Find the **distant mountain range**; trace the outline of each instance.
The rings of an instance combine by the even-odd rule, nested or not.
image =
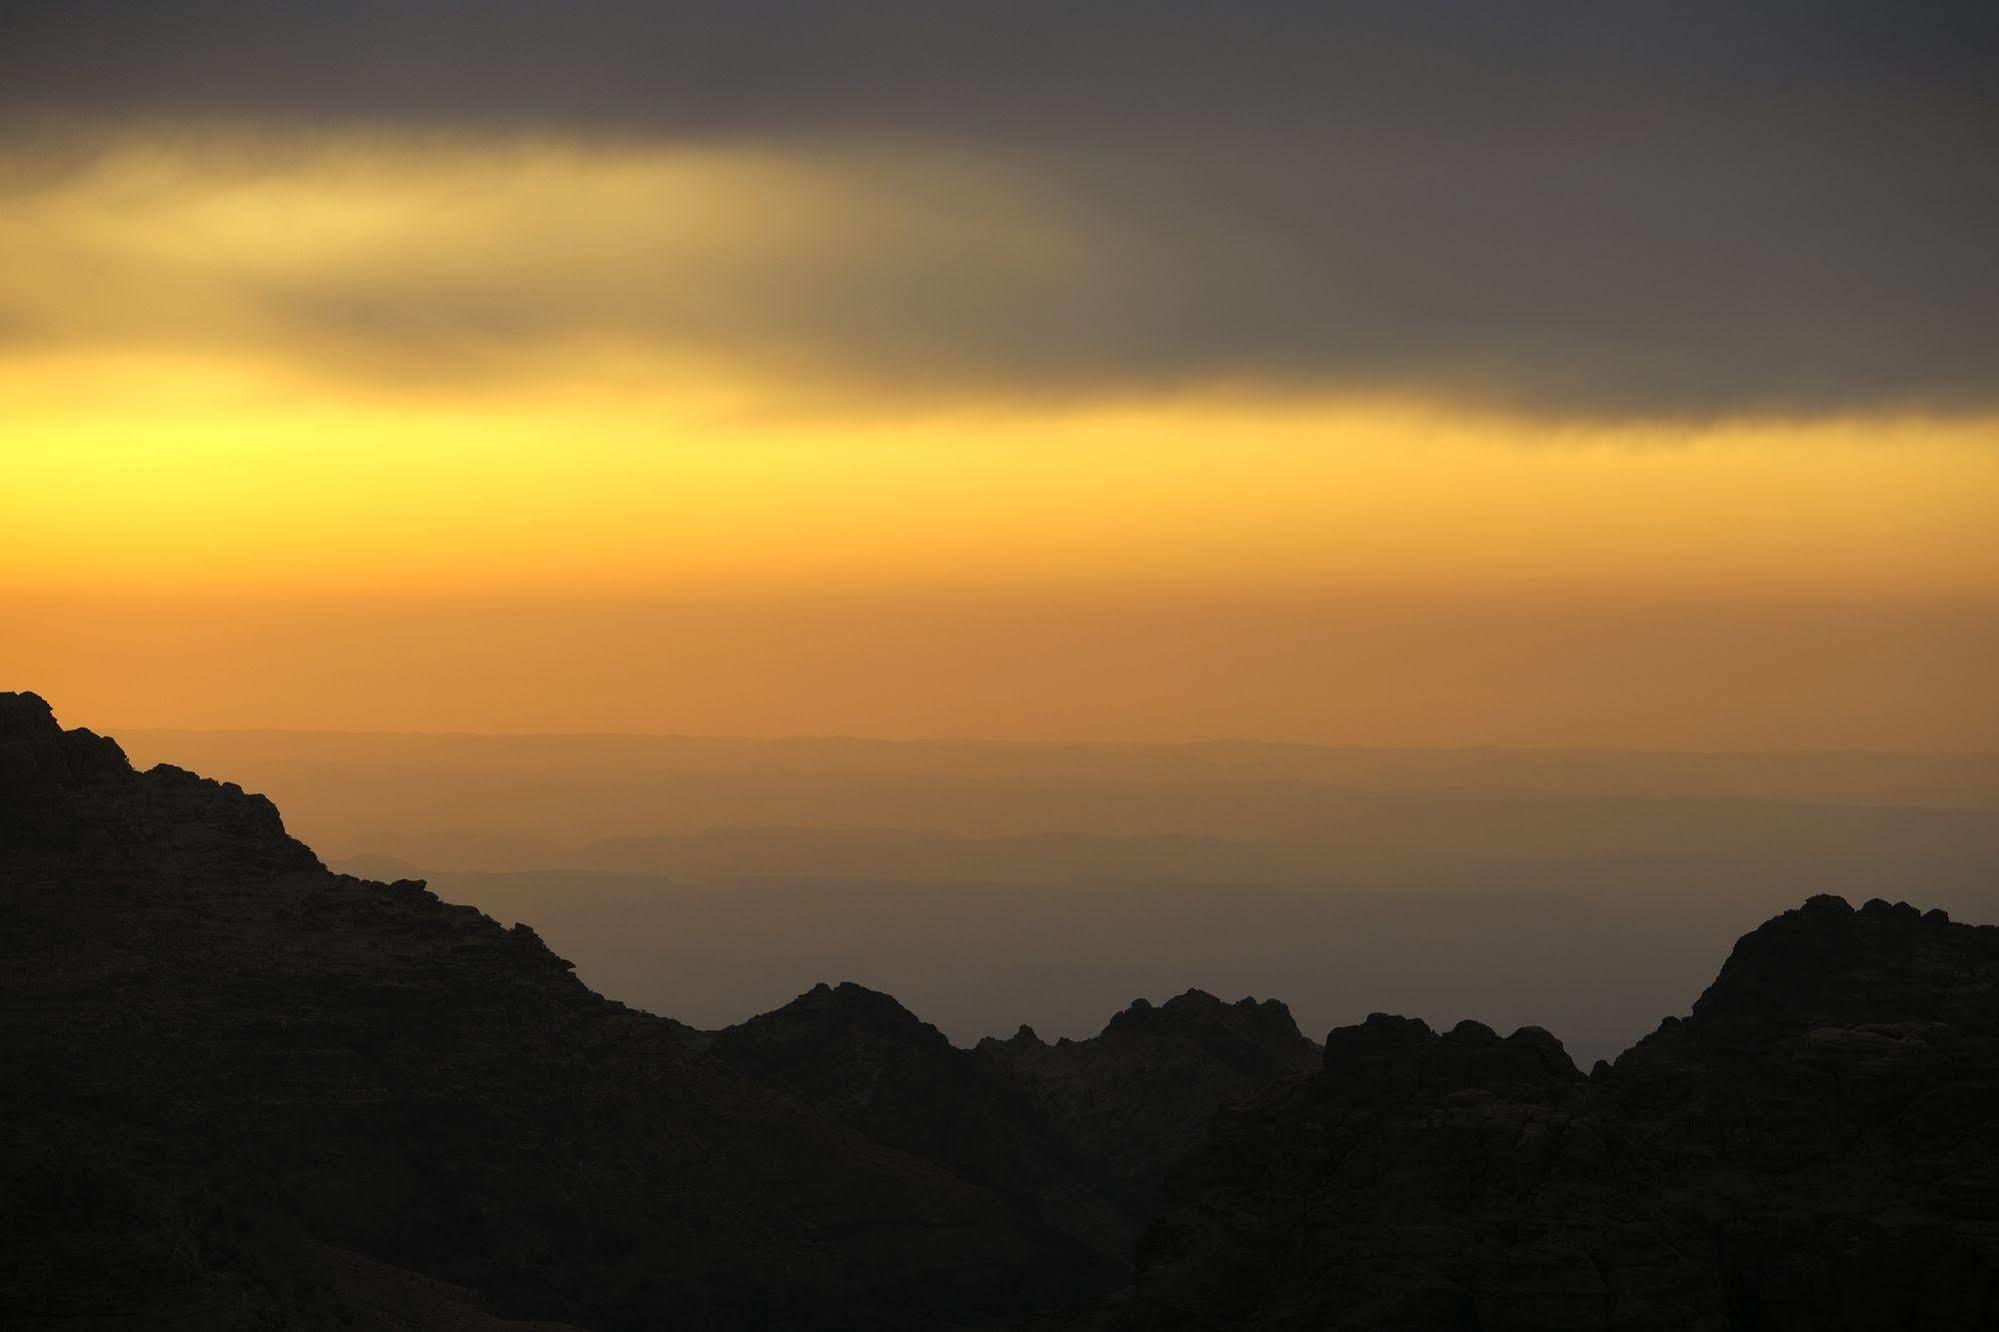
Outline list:
[[[289,827],[337,869],[369,879],[423,878],[441,896],[532,927],[599,993],[708,1028],[730,1025],[841,977],[893,994],[961,1045],[1029,1024],[1047,1038],[1090,1036],[1135,995],[1277,993],[1314,1035],[1386,1007],[1446,1027],[1470,1012],[1498,1027],[1547,1026],[1584,1062],[1618,1053],[1700,990],[1733,940],[1772,914],[1816,894],[1893,899],[1912,892],[1964,919],[1999,921],[1999,757],[1973,754],[1688,754],[1599,751],[1342,749],[1238,742],[1187,745],[703,739],[631,735],[429,735],[182,731],[141,733],[133,757],[229,776],[278,800]]]
[[[714,1328],[1988,1329],[1999,1324],[1999,931],[1900,905],[1817,896],[1745,936],[1693,1011],[1584,1075],[1552,1035],[1377,1015],[1309,1041],[1282,1004],[1188,994],[1123,1010],[1094,1038],[1047,1043],[1030,1030],[960,1048],[882,992],[825,984],[758,1018],[709,1031],[600,998],[529,928],[446,903],[416,880],[384,883],[328,871],[262,797],[167,766],[136,772],[112,740],[59,726],[40,697],[0,693],[0,1263],[0,1324],[10,1328]]]

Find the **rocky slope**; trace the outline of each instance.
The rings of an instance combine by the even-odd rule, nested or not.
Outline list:
[[[948,1164],[896,1149],[690,1050],[671,1024],[596,997],[523,925],[510,929],[409,882],[383,885],[331,874],[285,832],[269,801],[168,768],[135,774],[111,741],[57,727],[40,698],[0,695],[0,1173],[0,1322],[9,1327],[481,1326],[500,1316],[610,1328],[935,1327],[987,1324],[1063,1304],[1105,1280],[1103,1261]]]
[[[1822,896],[1745,936],[1687,1021],[1669,1020],[1615,1063],[1580,1075],[1553,1037],[1530,1027],[1505,1038],[1474,1022],[1441,1034],[1416,1021],[1380,1015],[1329,1035],[1321,1073],[1219,1117],[1208,1141],[1171,1179],[1169,1210],[1143,1241],[1140,1282],[1099,1320],[1117,1328],[1592,1329],[1983,1329],[1999,1326],[1999,931],[1876,901],[1860,909]]]

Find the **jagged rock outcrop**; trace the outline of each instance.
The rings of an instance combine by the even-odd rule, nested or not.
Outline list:
[[[1230,1005],[1202,991],[1191,990],[1156,1007],[1141,998],[1113,1017],[1100,1035],[1080,1042],[1063,1038],[1050,1046],[1025,1026],[1008,1040],[986,1039],[976,1048],[1026,1088],[1040,1114],[1057,1129],[1074,1157],[1096,1163],[1104,1189],[1130,1214],[1144,1219],[1154,1213],[1167,1170],[1198,1142],[1218,1107],[1261,1093],[1274,1082],[1317,1066],[1319,1048],[1302,1035],[1283,1003],[1248,999]]]
[[[779,1009],[714,1034],[706,1046],[708,1057],[729,1070],[778,1090],[884,1144],[935,1161],[1005,1197],[1030,1224],[1074,1245],[1072,1280],[1081,1288],[1108,1288],[1127,1278],[1132,1246],[1146,1217],[1122,1210],[1104,1195],[1098,1161],[1072,1150],[1015,1080],[979,1054],[956,1047],[889,996],[849,982],[816,988]]]
[[[1380,1015],[1330,1034],[1322,1073],[1218,1117],[1210,1138],[1170,1182],[1171,1208],[1142,1244],[1140,1282],[1100,1317],[1121,1328],[1742,1329],[1992,1328],[1999,1313],[1999,931],[1876,901],[1856,911],[1838,899],[1818,898],[1747,935],[1686,1021],[1671,1020],[1612,1065],[1580,1077],[1552,1037],[1531,1027],[1504,1039],[1472,1022],[1440,1035],[1419,1022]]]
[[[902,1152],[690,1050],[674,1025],[597,997],[525,925],[509,928],[408,881],[387,885],[331,874],[286,833],[268,801],[172,769],[135,774],[108,740],[56,728],[41,699],[0,694],[0,778],[6,821],[0,869],[0,1325],[202,1327],[489,1325],[495,1317],[553,1319],[593,1328],[929,1328],[990,1324],[1076,1297],[1075,1245],[942,1161]]]
[[[84,728],[61,729],[46,701],[33,693],[0,693],[0,852],[25,861],[53,862],[82,852],[98,863],[121,857],[144,863],[165,852],[176,857],[176,868],[187,872],[257,870],[277,873],[319,866],[309,848],[286,835],[277,810],[269,800],[232,784],[210,781],[167,764],[135,774],[117,742]]]
[[[1246,999],[1232,1005],[1195,990],[1155,1007],[1141,998],[1115,1016],[1097,1038],[1045,1045],[1026,1027],[1007,1041],[985,1040],[973,1051],[961,1050],[886,994],[846,983],[819,986],[782,1008],[719,1032],[695,1034],[691,1043],[730,1071],[760,1082],[883,1143],[935,1161],[1010,1198],[1023,1215],[1076,1241],[1094,1260],[1076,1273],[1079,1285],[1108,1284],[1127,1278],[1136,1237],[1153,1213],[1167,1170],[1194,1145],[1219,1105],[1254,1095],[1279,1079],[1318,1065],[1319,1048],[1300,1034],[1284,1004]]]

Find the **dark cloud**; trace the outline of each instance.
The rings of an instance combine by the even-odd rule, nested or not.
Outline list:
[[[734,280],[743,300],[590,312],[463,295],[426,310],[424,290],[292,293],[298,308],[359,309],[378,338],[504,309],[495,337],[587,318],[844,359],[856,372],[1053,385],[1227,377],[1448,390],[1548,411],[1659,414],[1992,406],[1999,393],[1999,6],[1853,3],[1543,3],[827,5],[781,0],[684,5],[427,0],[386,3],[0,3],[0,111],[22,124],[82,119],[126,126],[198,116],[296,128],[372,126],[874,145],[961,156],[1032,194],[1036,224],[1060,236],[1072,261],[1047,269],[916,216]],[[913,214],[931,206],[922,181],[892,181]]]
[[[1727,103],[1779,112],[1806,102],[1984,99],[1999,25],[1989,5],[1823,0],[1604,4],[1589,0],[1365,0],[1361,3],[1019,0],[987,4],[892,0],[837,5],[811,0],[537,0],[9,0],[0,10],[9,38],[0,57],[8,104],[39,107],[250,111],[259,114],[546,120],[686,129],[852,122],[926,130],[977,125],[1004,131],[1200,123],[1451,123],[1470,113],[1508,117],[1670,109],[1675,103]]]

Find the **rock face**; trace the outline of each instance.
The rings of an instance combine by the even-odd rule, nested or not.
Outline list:
[[[1281,1079],[1306,1072],[1319,1065],[1320,1049],[1302,1035],[1282,1002],[1247,999],[1231,1005],[1196,989],[1156,1007],[1141,999],[1113,1017],[1101,1034],[1088,1040],[1045,1044],[1027,1027],[1008,1040],[986,1039],[976,1049],[1026,1088],[1040,1114],[1056,1128],[1074,1158],[1095,1163],[1103,1189],[1130,1215],[1148,1219],[1157,1209],[1167,1171],[1198,1142],[1219,1107],[1254,1096]]]
[[[1219,1117],[1207,1142],[1171,1179],[1169,1210],[1143,1241],[1139,1283],[1100,1320],[1124,1328],[1746,1329],[1993,1328],[1999,1320],[1999,934],[1877,900],[1858,910],[1822,896],[1747,935],[1686,1021],[1670,1020],[1611,1066],[1581,1077],[1553,1038],[1531,1027],[1504,1039],[1473,1022],[1439,1035],[1420,1022],[1380,1015],[1329,1035],[1322,1072]]]

